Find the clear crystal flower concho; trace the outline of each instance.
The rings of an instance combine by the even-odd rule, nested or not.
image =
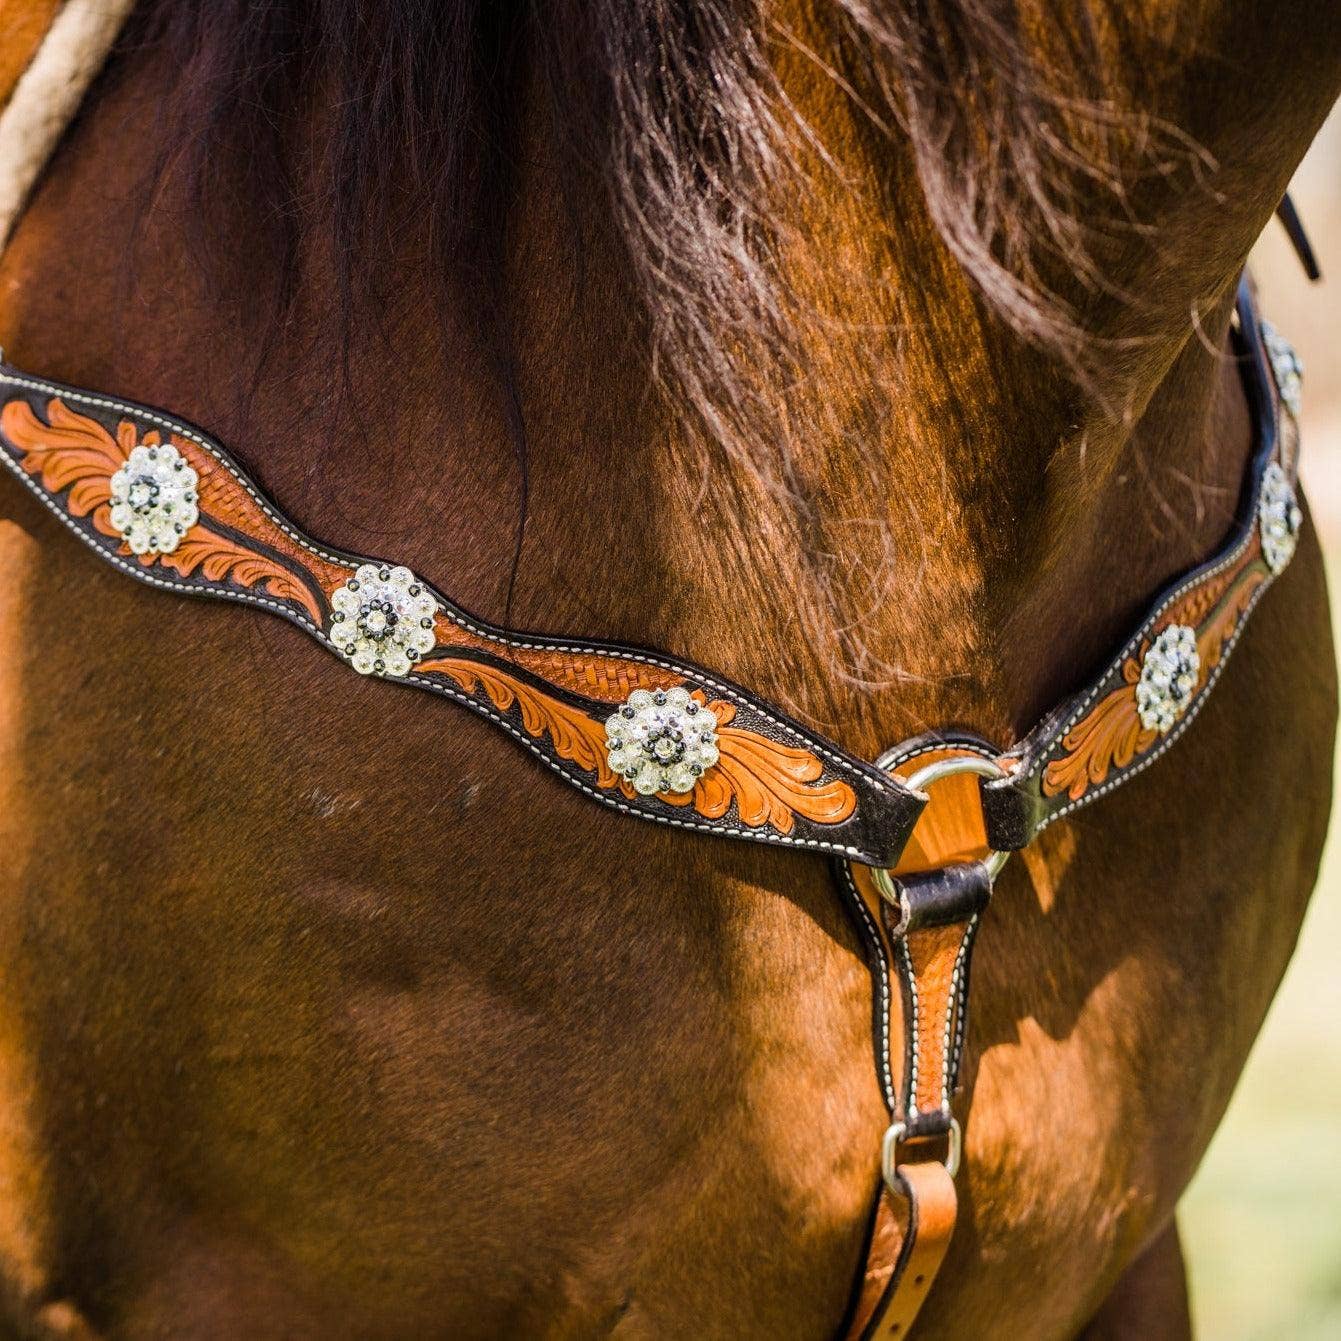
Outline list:
[[[137,445],[110,479],[110,522],[135,554],[171,554],[177,549],[183,536],[198,520],[198,475],[173,444]]]
[[[1263,341],[1279,391],[1282,402],[1290,413],[1297,418],[1301,412],[1303,364],[1294,348],[1272,323],[1263,319],[1261,325]]]
[[[1143,657],[1140,677],[1136,690],[1138,714],[1143,728],[1166,734],[1185,713],[1192,700],[1198,682],[1201,664],[1194,629],[1187,625],[1173,624],[1161,631]],[[1274,575],[1284,571],[1295,551],[1303,519],[1294,488],[1285,470],[1274,461],[1265,470],[1258,500],[1257,515],[1263,558]]]
[[[416,661],[435,646],[434,617],[438,606],[435,598],[407,567],[368,563],[360,566],[352,577],[332,594],[329,640],[360,674],[406,676]]]
[[[1258,520],[1263,557],[1273,574],[1279,574],[1287,566],[1295,551],[1303,518],[1294,489],[1286,473],[1278,463],[1272,462],[1264,473],[1258,504]]]
[[[1190,704],[1197,685],[1201,664],[1194,629],[1187,625],[1173,624],[1161,631],[1144,655],[1136,693],[1138,715],[1144,729],[1166,734],[1182,716]]]
[[[606,723],[608,763],[613,771],[628,781],[639,794],[649,796],[661,793],[684,794],[690,792],[704,772],[718,762],[718,720],[712,709],[694,699],[683,687],[655,691],[635,690]]]

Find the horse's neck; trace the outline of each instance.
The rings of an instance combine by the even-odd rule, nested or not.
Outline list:
[[[978,302],[929,221],[906,143],[875,134],[843,90],[813,62],[779,65],[801,118],[823,134],[824,154],[799,142],[801,190],[782,191],[775,203],[806,381],[758,385],[752,463],[717,448],[711,434],[649,390],[647,345],[598,196],[574,203],[555,187],[553,127],[531,126],[510,227],[504,298],[515,361],[515,401],[478,337],[480,314],[469,300],[439,301],[426,242],[409,235],[379,284],[386,303],[357,320],[347,362],[352,399],[337,397],[338,339],[328,311],[332,269],[316,246],[300,278],[298,318],[279,332],[221,318],[266,281],[273,259],[256,253],[247,202],[216,222],[225,270],[202,283],[170,177],[136,240],[139,200],[119,210],[74,194],[91,173],[49,182],[26,231],[37,271],[25,277],[23,231],[10,264],[33,284],[22,305],[61,304],[79,272],[81,324],[50,324],[51,368],[176,408],[220,431],[303,523],[334,542],[409,562],[481,612],[526,626],[649,641],[716,665],[865,749],[931,721],[959,717],[1006,737],[1093,661],[1153,587],[1212,546],[1232,511],[1246,435],[1219,431],[1235,413],[1236,379],[1192,333],[1189,296],[1212,294],[1201,321],[1211,346],[1223,345],[1231,276],[1276,189],[1267,179],[1248,200],[1219,204],[1215,241],[1183,206],[1159,255],[1121,277],[1132,300],[1098,313],[1113,336],[1139,312],[1156,335],[1100,373],[1087,396]],[[123,86],[70,151],[93,156],[99,181],[141,185],[146,146],[162,133],[136,82]],[[517,406],[524,422],[528,476],[527,526],[513,578],[520,475],[515,456]],[[569,243],[570,211],[588,208],[590,245],[579,261]],[[76,241],[62,256],[40,245],[44,217]],[[122,256],[134,256],[135,306],[126,306]],[[167,331],[172,355],[145,357]],[[125,340],[127,324],[155,338]]]
[[[1223,275],[1194,332],[1191,310],[1153,302],[1154,276],[1132,273],[1132,299],[1148,307],[1155,336],[1093,376],[1085,393],[1055,361],[1008,331],[975,295],[927,216],[907,145],[873,133],[844,91],[811,63],[781,69],[800,118],[824,132],[824,154],[798,142],[803,190],[783,191],[775,205],[807,381],[759,386],[754,457],[723,451],[702,428],[648,391],[646,346],[615,256],[598,248],[575,261],[566,245],[567,219],[542,145],[522,181],[509,293],[529,454],[529,519],[513,590],[512,620],[554,631],[593,632],[661,645],[717,666],[867,751],[936,720],[966,720],[1007,740],[1103,655],[1153,589],[1214,547],[1233,514],[1247,441],[1237,371],[1224,360],[1235,260],[1231,244],[1218,259]],[[510,569],[516,484],[504,419],[485,368],[462,400],[490,408],[452,438],[455,459],[475,458],[486,441],[495,464],[491,524],[443,571],[443,579],[499,615]],[[469,592],[455,575],[466,570],[489,577]],[[450,338],[470,346],[469,311]],[[425,470],[439,446],[426,441]]]
[[[1230,290],[1203,316],[1204,345],[1186,318],[1084,394],[1053,360],[1008,332],[975,296],[928,219],[906,146],[871,134],[860,112],[828,77],[801,77],[792,92],[802,118],[826,130],[826,157],[797,145],[812,188],[779,196],[777,234],[793,239],[785,263],[808,380],[759,386],[752,459],[730,453],[648,386],[648,343],[595,196],[580,257],[572,247],[574,201],[561,199],[548,130],[534,126],[518,187],[506,298],[527,459],[527,525],[513,579],[519,484],[507,399],[478,338],[479,314],[467,300],[444,309],[434,300],[426,255],[405,257],[389,311],[360,335],[350,363],[365,406],[366,444],[344,426],[308,515],[319,533],[353,519],[363,529],[348,542],[430,571],[465,603],[524,627],[616,637],[662,646],[717,667],[870,752],[896,734],[957,717],[1007,739],[1102,655],[1152,589],[1208,551],[1224,532],[1235,501],[1247,432],[1207,432],[1214,413],[1231,416],[1239,395],[1236,371],[1216,359],[1227,329]],[[296,477],[313,445],[298,434],[274,465]],[[292,376],[310,384],[331,350],[317,341]],[[329,282],[318,273],[305,281],[317,332]]]

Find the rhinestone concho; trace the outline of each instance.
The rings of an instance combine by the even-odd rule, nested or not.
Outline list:
[[[138,445],[110,479],[110,522],[135,554],[170,554],[176,550],[184,535],[199,518],[197,498],[198,475],[174,445],[164,444],[152,446]]]
[[[649,796],[660,793],[683,794],[692,791],[699,778],[718,761],[718,721],[713,711],[693,698],[687,690],[678,687],[668,690],[636,690],[606,722],[608,763],[611,769],[630,783],[638,794]]]
[[[435,646],[434,620],[437,604],[434,597],[406,566],[393,567],[368,563],[360,566],[352,577],[331,595],[330,641],[360,674],[399,676],[407,675],[416,661]]]
[[[1269,322],[1262,321],[1263,342],[1269,358],[1282,402],[1293,416],[1298,417],[1301,412],[1303,364],[1290,342]]]
[[[1278,574],[1287,566],[1295,551],[1303,518],[1294,489],[1284,469],[1273,461],[1264,473],[1258,505],[1258,520],[1263,557],[1272,572]]]
[[[1138,714],[1143,728],[1166,734],[1185,713],[1195,693],[1201,665],[1194,629],[1186,625],[1174,624],[1162,630],[1145,654],[1136,693]]]

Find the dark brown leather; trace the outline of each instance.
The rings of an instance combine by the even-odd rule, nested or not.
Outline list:
[[[985,908],[991,894],[991,880],[982,862],[956,862],[927,871],[911,873],[897,878],[895,882],[899,896],[899,905],[896,909],[886,897],[883,910],[890,936],[909,936],[922,929],[965,924]]]
[[[1276,212],[1284,227],[1292,245],[1308,279],[1312,282],[1321,280],[1321,271],[1315,254],[1296,208],[1288,192],[1282,199]]]
[[[979,785],[987,835],[992,846],[996,851],[1013,852],[1025,848],[1036,834],[1046,814],[1046,806],[1041,795],[1030,785],[1016,785],[1012,778],[992,783],[987,778],[980,778]]]
[[[845,1334],[848,1340],[903,1337],[912,1325],[945,1256],[958,1212],[953,1177],[944,1163],[950,1152],[951,1102],[956,1090],[967,1029],[967,1001],[973,939],[991,887],[985,866],[978,862],[955,866],[947,879],[938,871],[900,881],[913,913],[913,927],[906,934],[890,933],[903,917],[886,899],[878,911],[902,991],[901,1054],[897,1098],[890,1115],[905,1128],[903,1138],[893,1143],[891,1179],[881,1185],[860,1288]],[[867,871],[849,867],[850,877],[866,891],[858,896],[870,901],[874,888]],[[887,1030],[884,1048],[892,1051],[894,1034]]]
[[[982,862],[958,863],[897,878],[900,907],[883,897],[881,905],[882,922],[894,951],[894,960],[902,991],[904,1054],[899,1098],[892,1116],[906,1126],[907,1142],[948,1132],[967,1030],[967,1012],[973,945],[980,917],[991,897],[992,881]]]
[[[727,680],[688,663],[641,649],[512,632],[476,619],[420,578],[436,602],[432,645],[411,674],[387,677],[442,695],[483,714],[569,783],[613,809],[680,828],[800,848],[887,868],[897,864],[923,803],[898,781]],[[367,560],[315,543],[285,519],[215,440],[187,423],[144,406],[34,378],[6,366],[0,371],[0,461],[78,537],[124,573],[174,593],[221,597],[277,613],[332,647],[334,595]],[[1017,849],[1044,825],[1098,796],[1169,747],[1196,714],[1190,710],[1167,735],[1133,732],[1132,669],[1150,638],[1171,621],[1193,624],[1212,646],[1215,671],[1233,646],[1239,627],[1272,577],[1256,544],[1255,508],[1265,470],[1277,457],[1277,422],[1266,355],[1247,287],[1239,301],[1239,336],[1257,424],[1257,445],[1238,524],[1221,553],[1174,586],[1094,682],[1002,756],[1014,772],[1009,782],[987,784],[986,814],[993,846]],[[641,794],[607,764],[604,723],[633,692],[689,691],[721,718],[721,757],[686,794]],[[135,447],[155,445],[181,455],[199,477],[199,515],[173,552],[134,555],[110,520],[110,481]],[[1207,673],[1197,695],[1209,690],[1215,677]]]

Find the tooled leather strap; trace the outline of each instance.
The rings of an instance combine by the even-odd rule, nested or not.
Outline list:
[[[1292,558],[1303,517],[1297,501],[1298,416],[1302,368],[1293,350],[1271,325],[1259,319],[1246,278],[1239,291],[1233,343],[1242,362],[1254,431],[1254,448],[1235,523],[1227,542],[1215,556],[1180,579],[1155,601],[1148,616],[1094,681],[1051,713],[1020,743],[1001,756],[1011,777],[982,784],[991,846],[1002,851],[1020,849],[1049,824],[1098,799],[1157,760],[1192,723],[1222,672],[1254,606]]]
[[[0,460],[79,538],[122,572],[166,591],[223,598],[278,613],[361,670],[452,699],[488,718],[581,792],[619,811],[684,829],[826,853],[884,869],[896,864],[924,802],[903,784],[720,676],[662,654],[610,644],[515,633],[478,620],[406,568],[318,545],[282,516],[216,441],[185,422],[144,406],[37,378],[0,366]],[[1186,728],[1221,670],[1249,612],[1292,552],[1301,516],[1294,497],[1293,415],[1280,431],[1266,367],[1268,343],[1287,407],[1298,387],[1297,363],[1280,337],[1258,326],[1246,289],[1239,304],[1239,341],[1248,361],[1259,439],[1237,531],[1224,550],[1167,594],[1095,685],[1063,706],[1006,756],[1013,777],[983,789],[995,848],[1021,847],[1036,831],[1152,763]],[[1187,685],[1147,724],[1144,681],[1151,656]]]
[[[992,878],[985,863],[986,839],[975,775],[959,774],[937,783],[889,885],[882,891],[872,870],[848,865],[840,871],[840,880],[867,935],[876,990],[876,1050],[880,1085],[893,1119],[883,1142],[880,1185],[864,1267],[845,1333],[849,1341],[905,1336],[925,1300],[948,1249],[958,1211],[953,1178],[961,1135],[952,1110],[965,1046],[972,950],[980,918],[990,898]],[[948,746],[940,742],[913,743],[890,767],[906,776],[915,767],[958,759],[974,762],[991,751],[968,740]]]
[[[788,846],[884,866],[896,860],[923,802],[900,783],[722,677],[666,655],[612,644],[518,634],[477,619],[405,567],[361,558],[314,542],[284,517],[214,439],[184,421],[127,401],[85,392],[0,366],[0,460],[79,538],[122,572],[169,592],[221,598],[278,613],[361,671],[453,699],[488,718],[581,792],[621,812],[675,827]]]

